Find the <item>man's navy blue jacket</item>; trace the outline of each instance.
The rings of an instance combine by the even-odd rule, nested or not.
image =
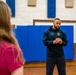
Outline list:
[[[52,25],[49,29],[44,32],[43,41],[44,45],[47,46],[47,56],[52,57],[57,57],[64,56],[63,47],[64,46],[66,46],[68,42],[66,36],[66,35],[62,30],[58,29],[56,30],[52,28]],[[53,41],[57,38],[61,38],[63,42],[62,44],[53,44]]]

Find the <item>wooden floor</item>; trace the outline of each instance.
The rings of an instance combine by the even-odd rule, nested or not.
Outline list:
[[[44,62],[34,62],[32,63],[25,63],[24,68],[24,75],[46,75],[46,67],[45,69],[46,63]],[[76,44],[74,44],[74,54],[75,52],[74,56],[74,60],[72,61],[66,61],[66,75],[76,75]],[[54,75],[58,75],[57,68],[55,67],[53,74]]]
[[[45,69],[46,63],[44,62],[35,62],[33,63],[25,63],[24,68],[24,75],[46,75],[46,67]],[[66,61],[66,75],[76,75],[76,61]],[[55,67],[53,74],[54,75],[58,75],[57,68]]]

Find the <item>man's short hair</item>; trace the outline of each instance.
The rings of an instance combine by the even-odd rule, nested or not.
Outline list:
[[[55,18],[54,20],[61,20],[59,18]]]

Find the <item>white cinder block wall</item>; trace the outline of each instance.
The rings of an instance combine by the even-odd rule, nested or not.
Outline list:
[[[47,0],[36,0],[36,7],[28,7],[27,2],[29,0],[15,0],[16,8],[16,16],[13,18],[11,18],[11,23],[17,25],[32,25],[33,23],[33,19],[48,19],[47,16]],[[58,17],[63,20],[76,20],[76,0],[74,0],[74,7],[72,8],[65,8],[65,0],[56,0],[56,17]],[[75,39],[76,33],[76,23],[62,23],[63,25],[67,25],[65,24],[69,25],[73,25],[74,27],[74,43],[76,43],[76,37]],[[2,0],[5,1],[6,3],[6,0]],[[45,22],[44,25],[46,25]],[[40,24],[42,23],[37,23]]]

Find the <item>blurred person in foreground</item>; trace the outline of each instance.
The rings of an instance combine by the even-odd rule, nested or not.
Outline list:
[[[11,16],[11,12],[10,8],[5,2],[1,1],[0,2],[0,75],[23,75],[23,66],[25,61],[24,60],[22,52],[16,39],[13,35],[12,28],[10,27],[12,27],[10,22]]]

